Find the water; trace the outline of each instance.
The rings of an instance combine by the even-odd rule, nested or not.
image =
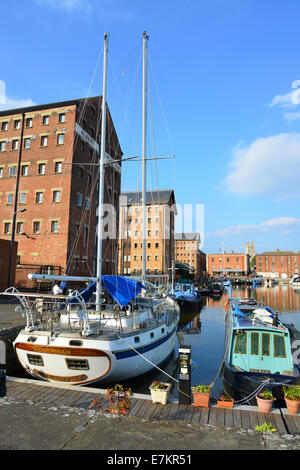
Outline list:
[[[222,375],[220,369],[224,357],[225,347],[225,303],[229,296],[226,290],[221,297],[203,297],[203,305],[199,313],[182,314],[180,320],[180,328],[186,345],[191,345],[192,363],[191,385],[199,384],[214,385],[212,389],[212,396],[217,397],[222,391]],[[232,296],[251,297],[279,312],[279,318],[285,323],[293,323],[298,330],[300,330],[300,291],[294,290],[290,284],[269,287],[259,286],[255,288],[242,286],[232,288]],[[150,394],[149,387],[153,380],[172,382],[171,376],[178,380],[177,366],[178,346],[178,341],[173,356],[162,369],[170,376],[159,371],[147,375],[140,378],[123,383],[124,386],[129,387],[136,393]],[[177,383],[175,381],[172,391],[172,397],[178,397]],[[105,388],[102,384],[91,384],[91,387]],[[23,368],[20,372],[20,376],[24,376]]]
[[[199,313],[181,314],[180,326],[184,339],[184,343],[191,346],[192,362],[191,385],[199,384],[214,385],[212,389],[212,396],[216,398],[222,391],[222,375],[220,369],[224,358],[225,348],[225,317],[226,313],[225,304],[229,296],[227,291],[220,297],[203,297],[203,306]],[[279,312],[279,318],[285,323],[293,323],[298,330],[300,330],[300,291],[294,290],[290,284],[284,284],[271,287],[258,286],[252,287],[241,286],[232,288],[232,296],[251,297]],[[149,393],[149,386],[153,380],[172,381],[161,373],[150,375],[134,381],[132,389],[141,393]],[[178,379],[176,364],[176,359],[178,352],[178,343],[177,345],[173,362],[167,364],[166,370],[169,374],[173,364],[174,378]],[[178,389],[175,381],[171,396],[178,397]]]

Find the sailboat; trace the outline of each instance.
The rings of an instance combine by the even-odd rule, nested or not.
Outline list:
[[[20,302],[20,309],[26,318],[26,326],[18,335],[14,342],[16,355],[21,365],[28,373],[37,378],[55,383],[62,382],[72,385],[81,385],[97,382],[109,384],[146,374],[168,360],[173,354],[179,317],[179,306],[170,296],[161,296],[146,280],[145,258],[146,190],[146,139],[147,45],[148,37],[144,31],[143,38],[143,146],[142,151],[143,173],[143,273],[141,280],[135,280],[120,276],[102,276],[103,191],[104,187],[104,169],[106,130],[106,86],[108,43],[108,36],[104,35],[103,86],[100,157],[98,237],[97,258],[97,275],[93,277],[62,276],[34,274],[29,275],[31,279],[42,279],[71,282],[76,281],[88,282],[89,286],[82,291],[69,291],[69,295],[35,294],[23,294],[12,287],[2,294],[16,297]],[[90,308],[92,295],[96,295],[96,308]],[[108,303],[103,302],[104,291],[109,295]]]

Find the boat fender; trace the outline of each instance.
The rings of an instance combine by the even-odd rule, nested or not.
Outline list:
[[[228,311],[229,311],[229,308],[230,302],[228,299],[225,304],[225,310]]]

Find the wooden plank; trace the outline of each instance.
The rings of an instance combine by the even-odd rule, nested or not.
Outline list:
[[[249,411],[250,427],[253,430],[255,430],[256,426],[259,425],[258,417],[257,416],[257,412],[255,411]]]
[[[191,423],[192,421],[193,416],[195,408],[194,406],[190,405],[186,405],[185,408],[184,422]]]
[[[34,400],[32,400],[36,402],[37,403],[45,403],[47,399],[48,398],[53,394],[54,390],[52,387],[42,387],[41,385],[41,389],[42,393],[38,394],[37,398]]]
[[[218,409],[217,420],[217,426],[225,426],[225,410],[220,408]]]
[[[137,412],[143,404],[143,400],[139,399],[138,398],[131,408],[128,414],[131,416],[135,416]]]
[[[239,410],[233,410],[233,427],[236,428],[241,429],[242,425],[241,415],[241,411]]]
[[[242,428],[245,429],[250,429],[251,427],[249,413],[249,411],[243,410],[241,410]]]
[[[186,416],[188,405],[183,404],[179,404],[175,419],[179,421],[185,422]]]
[[[168,416],[168,420],[174,420],[176,419],[177,411],[178,413],[179,404],[177,403],[172,403],[171,406],[170,411]]]
[[[211,407],[210,410],[208,424],[213,425],[211,426],[216,426],[217,422],[217,418],[218,412],[219,411],[217,407]]]
[[[92,402],[95,396],[95,394],[93,393],[87,393],[86,396],[81,399],[78,403],[76,407],[77,408],[79,408],[88,409]],[[61,404],[67,401],[68,399],[68,397],[66,397],[66,399],[59,403]]]
[[[18,389],[15,393],[15,398],[22,399],[22,400],[27,398],[30,394],[31,393],[35,390],[35,386],[33,385],[22,384],[26,386],[24,387],[25,386],[18,388]]]
[[[196,407],[192,405],[194,409],[194,410],[191,421],[192,424],[196,424],[196,425],[200,424],[200,421],[202,412],[202,408],[200,407]]]
[[[24,386],[24,383],[15,382],[11,381],[7,381],[6,384],[6,390],[8,393],[12,392],[21,386]]]
[[[160,419],[160,414],[161,416],[163,409],[164,411],[164,405],[158,404],[157,405],[157,406],[153,413],[151,417],[151,419]]]
[[[14,383],[13,387],[11,387],[8,391],[8,396],[16,397],[17,396],[24,391],[24,383]],[[26,383],[25,386],[27,385]]]
[[[172,407],[172,404],[168,403],[170,404],[167,403],[167,404],[163,406],[163,409],[160,415],[160,419],[163,420],[168,420],[168,418],[170,411]]]
[[[297,428],[294,422],[292,415],[286,414],[284,416],[287,427],[290,434],[296,434],[298,433]]]
[[[52,404],[59,405],[63,402],[64,405],[69,406],[70,399],[75,400],[73,399],[79,395],[76,394],[81,393],[73,390],[70,395],[70,393],[68,393],[67,398],[68,398],[65,402],[66,394],[66,390],[60,390],[62,389],[58,390],[47,400],[47,405]]]
[[[300,416],[298,415],[291,415],[292,418],[294,422],[295,426],[296,430],[297,428],[297,433],[300,434]]]
[[[258,411],[257,414],[258,423],[259,425],[263,425],[265,421],[265,414],[261,412]]]
[[[86,395],[86,392],[83,392],[75,391],[76,395],[75,394],[69,397],[69,398],[64,404],[67,406],[76,408],[76,404],[84,399]]]
[[[276,423],[274,417],[274,413],[265,413],[265,421],[267,424],[271,424],[274,427],[276,427]]]
[[[280,435],[282,434],[286,434],[287,432],[284,422],[282,418],[281,414],[277,413],[274,413],[274,416],[275,426],[277,430]]]
[[[228,427],[232,428],[234,427],[233,424],[233,409],[226,409],[225,412],[225,426]]]
[[[142,400],[142,405],[138,410],[136,414],[138,416],[139,416],[143,417],[149,407],[152,403],[152,401],[150,400]]]
[[[148,408],[145,413],[144,417],[150,418],[156,409],[159,404],[157,403],[155,403],[151,402],[150,406]]]
[[[202,408],[202,410],[200,420],[200,424],[205,425],[203,424],[208,424],[209,420],[210,408]]]

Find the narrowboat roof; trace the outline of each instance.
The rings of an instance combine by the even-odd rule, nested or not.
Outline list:
[[[246,316],[240,315],[242,316],[237,316],[235,313],[233,316],[233,329],[253,329],[257,330],[258,329],[262,330],[262,329],[271,331],[275,331],[288,332],[288,330],[279,320],[279,322],[278,326],[273,326],[272,323],[267,323],[260,319],[253,316],[252,317]]]

